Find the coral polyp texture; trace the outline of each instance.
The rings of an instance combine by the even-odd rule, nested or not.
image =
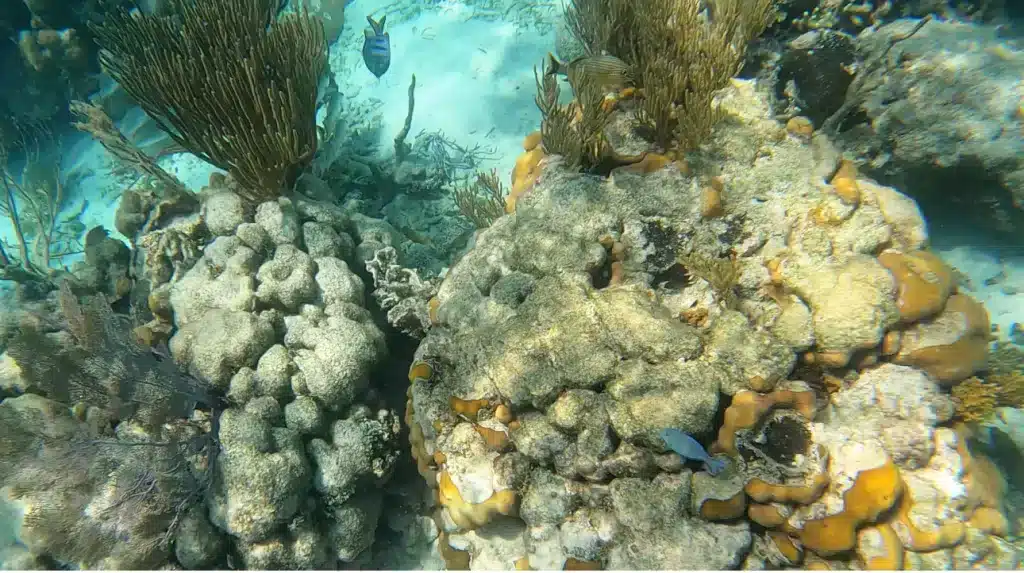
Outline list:
[[[1024,321],[1016,321],[1023,289],[1019,240],[994,252],[964,244],[944,212],[969,223],[965,237],[996,242],[1022,222],[1022,63],[1016,2],[703,0],[503,0],[291,0],[25,0],[0,6],[14,81],[0,91],[0,254],[0,567],[30,569],[406,569],[541,570],[1020,569],[1024,561]],[[343,26],[345,8],[386,27],[387,75],[352,50],[380,31]],[[60,148],[54,105],[71,97],[81,140]],[[120,86],[86,93],[99,66]],[[74,161],[47,157],[50,144]]]
[[[531,139],[514,175],[515,216],[496,220],[446,275],[429,310],[434,322],[417,350],[406,414],[422,476],[437,490],[444,559],[478,568],[569,568],[583,561],[593,568],[752,568],[810,566],[885,568],[1015,567],[1020,553],[1003,535],[1004,501],[979,494],[996,467],[969,451],[966,432],[953,430],[955,404],[947,389],[985,368],[988,317],[982,305],[957,289],[952,269],[928,249],[928,230],[913,199],[858,174],[822,137],[811,138],[778,124],[752,82],[734,80],[719,100],[729,118],[707,143],[720,167],[712,183],[673,165],[645,175],[618,168],[608,179],[579,175],[560,167],[557,154],[536,163]],[[716,477],[674,455],[658,435],[666,427],[712,442],[710,452],[729,462]],[[702,197],[713,184],[720,196],[717,216],[708,218]],[[519,183],[529,162],[529,184]]]

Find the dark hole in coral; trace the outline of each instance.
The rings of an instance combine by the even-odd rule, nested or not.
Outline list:
[[[675,263],[662,272],[656,274],[653,279],[653,283],[657,286],[662,286],[667,289],[681,289],[687,286],[690,282],[690,275],[680,263]]]
[[[725,419],[725,411],[731,404],[733,397],[725,394],[720,394],[720,396],[718,408],[712,420],[711,425],[712,428],[720,428],[724,425]],[[717,434],[713,437],[717,440]]]
[[[799,420],[788,416],[778,416],[769,421],[763,432],[764,443],[760,445],[760,450],[771,459],[788,466],[793,466],[797,455],[806,455],[811,442],[811,435],[805,424]]]
[[[670,226],[666,225],[664,221],[656,219],[644,221],[641,235],[646,241],[645,250],[654,252],[646,256],[646,263],[656,270],[663,270],[675,263],[679,245],[683,237],[679,231]]]
[[[599,266],[590,269],[589,273],[591,277],[591,283],[594,288],[600,290],[609,286],[612,278],[612,265],[614,261],[611,255],[610,249],[606,249],[607,254],[603,263]]]

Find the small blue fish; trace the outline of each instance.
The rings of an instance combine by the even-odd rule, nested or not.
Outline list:
[[[711,457],[699,442],[688,434],[673,428],[669,428],[661,431],[659,435],[670,449],[679,455],[685,460],[701,461],[709,475],[715,476],[725,468],[727,462]]]
[[[386,15],[376,22],[371,16],[366,16],[371,28],[364,29],[364,41],[362,52],[365,65],[378,79],[389,69],[391,58],[389,33],[383,31],[386,21]]]

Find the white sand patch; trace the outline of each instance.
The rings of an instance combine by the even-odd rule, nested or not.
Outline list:
[[[527,134],[539,128],[540,114],[534,102],[535,89],[534,66],[540,67],[547,52],[554,49],[554,34],[539,33],[535,27],[524,23],[476,18],[474,8],[452,1],[425,8],[418,17],[404,21],[396,14],[390,15],[386,27],[391,39],[391,67],[379,81],[365,66],[361,53],[367,13],[377,19],[388,13],[380,0],[356,0],[346,8],[346,29],[333,49],[332,67],[341,90],[354,105],[369,104],[381,118],[380,149],[384,157],[392,152],[394,136],[401,130],[407,110],[407,90],[412,74],[417,77],[416,104],[409,144],[418,133],[441,130],[458,144],[467,147],[478,145],[494,152],[494,159],[482,167],[494,167],[507,176]]]

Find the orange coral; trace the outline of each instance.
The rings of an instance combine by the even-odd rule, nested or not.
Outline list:
[[[430,321],[432,326],[436,326],[440,324],[438,313],[440,305],[439,299],[436,296],[429,299],[427,304],[428,308],[428,317]]]
[[[905,253],[893,250],[888,250],[878,255],[878,261],[891,272],[896,282],[897,288],[897,304],[901,320],[905,322],[915,322],[934,315],[941,311],[954,288],[954,275],[952,270],[937,256],[927,251],[916,251]]]
[[[861,194],[860,189],[856,182],[858,175],[857,169],[854,163],[844,159],[830,182],[835,193],[846,205],[855,205],[859,204]]]
[[[571,557],[567,558],[563,566],[563,570],[570,571],[588,571],[599,570],[601,565],[599,561],[582,561]]]
[[[787,517],[781,512],[777,506],[755,503],[751,503],[747,509],[747,513],[750,520],[764,527],[769,529],[778,527],[786,522]]]
[[[800,533],[800,539],[805,547],[823,556],[827,556],[853,549],[856,545],[858,528],[864,524],[872,522],[896,503],[903,491],[903,483],[898,469],[890,459],[885,464],[877,468],[862,471],[858,473],[851,488],[843,496],[843,511],[838,514],[807,521]]]
[[[449,399],[449,404],[451,408],[456,414],[465,416],[471,419],[475,419],[480,410],[489,406],[490,402],[485,399],[479,399],[467,400],[452,396]]]
[[[499,515],[515,516],[517,499],[514,490],[495,491],[486,501],[478,503],[469,503],[464,500],[451,478],[447,470],[443,470],[440,475],[439,486],[439,501],[446,509],[455,524],[464,529],[473,529],[483,526]]]
[[[493,429],[480,425],[474,424],[474,428],[477,432],[485,441],[489,448],[499,451],[503,451],[509,447],[510,441],[508,434],[502,431]]]
[[[803,551],[793,541],[789,536],[783,533],[769,530],[768,535],[779,551],[792,565],[797,565],[803,560]]]
[[[786,131],[795,136],[803,138],[809,138],[813,135],[814,129],[813,123],[809,118],[802,116],[796,116],[789,119],[786,123]]]
[[[746,496],[742,490],[730,498],[725,500],[709,498],[705,500],[701,503],[699,513],[702,518],[709,521],[727,521],[739,518],[744,515],[746,508]]]
[[[432,465],[433,459],[426,450],[424,434],[420,426],[415,420],[410,387],[407,393],[408,397],[404,419],[406,426],[410,428],[409,437],[412,457],[416,463],[418,472],[431,487],[434,487],[436,482],[436,471],[434,466]]]
[[[723,201],[723,190],[712,185],[702,187],[700,202],[700,211],[702,219],[711,219],[719,217],[724,214]]]
[[[409,380],[411,384],[418,380],[422,380],[429,381],[429,380],[433,374],[433,369],[427,362],[421,361],[416,361],[411,365],[409,372]]]
[[[985,367],[990,336],[990,324],[988,314],[984,306],[967,295],[955,294],[949,297],[942,313],[931,322],[955,325],[959,337],[955,341],[945,344],[910,346],[904,343],[904,348],[894,357],[894,362],[919,368],[927,372],[938,381],[948,386],[965,379]],[[914,331],[909,331],[904,336],[905,343]]]
[[[724,422],[720,429],[716,442],[712,446],[712,451],[736,455],[735,434],[737,430],[754,427],[768,412],[777,407],[792,407],[809,420],[813,418],[815,407],[815,400],[813,392],[807,391],[776,390],[767,394],[761,394],[752,391],[744,390],[736,393],[730,405],[725,411]]]

